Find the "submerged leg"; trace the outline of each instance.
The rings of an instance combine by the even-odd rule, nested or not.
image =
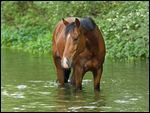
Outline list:
[[[58,58],[54,57],[54,61],[57,73],[57,79],[59,83],[60,86],[64,86],[64,70],[61,65],[61,61],[60,58]]]
[[[76,67],[74,71],[74,75],[75,83],[75,89],[78,90],[82,90],[82,81],[84,73],[83,74],[83,69],[81,67],[77,66]]]
[[[93,71],[94,83],[94,90],[99,91],[100,91],[100,82],[103,70],[103,66],[100,66],[102,67],[97,70]]]

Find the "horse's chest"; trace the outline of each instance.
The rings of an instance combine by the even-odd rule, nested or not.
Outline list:
[[[93,70],[98,68],[100,63],[99,62],[98,58],[90,52],[87,50],[84,51],[84,52],[79,55],[78,59],[78,63],[76,64],[80,64],[81,68],[82,66],[84,70],[88,71],[89,70]]]
[[[90,70],[97,69],[99,66],[98,60],[95,58],[91,58],[93,59],[89,59],[86,61],[85,62],[83,65],[84,69],[86,70]]]
[[[97,59],[95,58],[85,59],[87,58],[80,58],[79,62],[76,64],[80,64],[80,65],[85,71],[94,70],[98,68],[99,67],[99,63]]]

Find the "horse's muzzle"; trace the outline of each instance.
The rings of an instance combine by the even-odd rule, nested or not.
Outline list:
[[[62,67],[66,69],[71,68],[72,64],[72,60],[67,59],[69,58],[64,57],[63,59],[62,57],[61,63]]]

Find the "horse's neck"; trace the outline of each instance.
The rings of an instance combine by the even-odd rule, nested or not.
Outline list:
[[[95,53],[93,52],[98,52],[98,49],[99,45],[98,47],[99,43],[99,39],[98,38],[93,36],[94,37],[87,37],[86,42],[86,47],[90,52]]]

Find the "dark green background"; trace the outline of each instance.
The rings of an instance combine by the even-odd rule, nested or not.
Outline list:
[[[54,28],[58,21],[59,21],[63,18],[70,16],[83,17],[89,16],[93,18],[97,24],[101,29],[103,33],[104,37],[106,43],[107,51],[106,57],[124,59],[149,58],[149,1],[126,1],[128,2],[122,1],[87,1],[48,1],[42,2],[37,1],[37,2],[30,1],[26,2],[22,1],[2,1],[1,4],[1,24],[2,22],[1,31],[1,47],[8,47],[20,49],[34,53],[41,53],[39,54],[48,53],[51,51],[51,43],[52,33]]]

